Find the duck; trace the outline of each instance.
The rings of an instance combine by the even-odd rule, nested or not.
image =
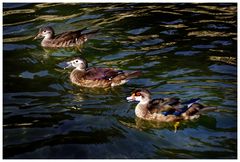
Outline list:
[[[129,81],[129,79],[137,77],[141,75],[140,71],[125,72],[121,70],[112,69],[112,68],[92,67],[88,68],[88,64],[86,60],[82,58],[78,57],[72,59],[72,60],[67,62],[67,67],[66,65],[65,69],[73,67],[74,69],[70,74],[70,79],[73,84],[83,87],[89,87],[93,88],[97,87],[101,88],[105,88],[118,86],[124,84]]]
[[[82,33],[86,28],[80,30],[63,32],[63,33],[56,35],[55,34],[54,29],[50,26],[46,26],[48,27],[44,27],[40,28],[38,33],[34,38],[34,40],[38,39],[43,38],[41,45],[42,47],[53,48],[62,48],[75,47],[79,47],[83,45],[89,38],[96,34],[99,30],[95,30],[84,34]]]
[[[200,99],[201,98],[194,98],[187,101],[183,102],[178,98],[174,97],[170,98],[165,98],[151,99],[151,94],[149,90],[145,89],[137,89],[132,92],[131,96],[127,97],[127,101],[132,102],[130,101],[135,101],[139,102],[135,108],[135,115],[139,118],[147,120],[163,122],[177,122],[183,120],[191,120],[196,119],[200,117],[201,112],[209,110],[214,110],[217,108],[215,107],[208,107],[203,105],[199,103]]]

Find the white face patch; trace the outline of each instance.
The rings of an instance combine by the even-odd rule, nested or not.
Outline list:
[[[83,61],[79,59],[74,59],[76,60],[73,60],[65,63],[69,66],[65,67],[66,68],[75,67],[76,69],[81,70],[85,70],[86,66],[84,62],[85,61]]]
[[[142,100],[142,96],[135,96],[135,101],[137,101],[141,102]]]
[[[41,36],[45,38],[43,39],[50,39],[52,35],[50,32],[46,31],[47,32],[43,32],[42,31]]]
[[[133,101],[133,99],[131,95],[130,97],[125,98],[130,102],[131,101]]]
[[[131,96],[126,98],[129,102],[134,101],[136,101],[141,102],[142,100],[142,96]]]
[[[78,59],[71,61],[72,66],[77,67],[82,64],[83,64],[85,63],[81,60]]]
[[[125,98],[129,101],[140,101],[138,102],[142,101],[142,97],[140,96],[133,96],[135,97],[130,96],[130,97]]]

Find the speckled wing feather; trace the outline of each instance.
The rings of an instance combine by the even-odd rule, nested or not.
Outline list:
[[[86,72],[77,70],[73,70],[71,73],[70,78],[72,82],[73,83],[80,86],[89,87],[110,87],[111,83],[111,81],[102,79],[96,79],[100,77],[101,76],[95,76],[96,72],[95,74],[96,71],[91,71],[91,75],[90,75]]]
[[[88,33],[82,34],[82,31],[86,29],[81,29],[81,30],[65,32],[55,36],[52,42],[56,45],[54,46],[59,46],[66,47],[70,46],[81,45],[85,42],[86,42],[88,38],[97,32],[99,31],[95,30],[97,31],[93,31]]]
[[[150,101],[147,107],[151,114],[152,113],[157,113],[161,111],[161,108],[160,110],[162,103],[165,101],[161,98],[157,99],[154,99]]]
[[[74,31],[70,31],[59,34],[54,37],[56,39],[70,39],[74,37],[75,37],[75,38],[80,36],[83,35],[82,32],[87,29],[85,28],[82,29]]]
[[[120,71],[117,71],[110,68],[91,68],[87,70],[85,74],[85,77],[84,78],[88,80],[110,80],[120,74]]]
[[[148,106],[148,110],[152,113],[157,113],[165,111],[174,111],[178,108],[177,107],[180,103],[180,99],[178,98],[161,98],[157,99],[154,99],[149,102]]]
[[[55,44],[57,46],[71,46],[71,44],[76,44],[79,38],[80,39],[83,35],[81,33],[82,30],[78,30],[80,31],[75,31],[65,32],[54,37],[53,42],[52,40],[53,44]]]
[[[120,85],[126,83],[126,81],[130,78],[138,76],[141,73],[137,71],[133,72],[126,72],[126,73],[120,70],[116,70],[109,68],[90,68],[85,71],[81,71],[77,69],[73,70],[70,75],[70,80],[71,78],[72,83],[76,84],[80,86],[89,87],[108,87]]]
[[[176,106],[180,104],[180,99],[178,98],[172,97],[174,98],[166,98],[164,99],[166,103],[167,104],[171,106]]]

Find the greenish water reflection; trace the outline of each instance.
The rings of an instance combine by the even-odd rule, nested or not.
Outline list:
[[[237,53],[237,3],[201,3],[197,4],[185,3],[80,3],[46,3],[42,4],[34,3],[3,3],[3,155],[4,159],[81,158],[116,158],[131,158],[144,159],[148,158],[161,159],[184,158],[189,159],[237,159],[237,67],[236,63]],[[174,133],[173,123],[159,123],[142,121],[136,118],[134,112],[135,103],[128,103],[125,99],[134,88],[145,87],[152,91],[154,97],[165,97],[176,96],[184,100],[195,97],[201,97],[204,104],[218,107],[220,111],[204,114],[200,119],[190,122],[182,122],[178,131]],[[83,56],[89,61],[90,66],[109,67],[125,70],[141,70],[144,74],[122,86],[110,89],[93,89],[77,87],[71,84],[68,78],[70,72],[63,69],[62,63],[75,56]],[[39,41],[32,41],[40,26],[50,25],[59,33],[69,30],[74,30],[86,27],[90,29],[100,29],[100,33],[85,44],[81,52],[69,49],[47,50],[42,48]]]

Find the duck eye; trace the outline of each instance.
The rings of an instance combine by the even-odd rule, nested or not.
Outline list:
[[[137,96],[141,96],[141,93],[140,92],[136,92],[135,96],[136,95]]]
[[[78,60],[75,61],[78,62]]]

